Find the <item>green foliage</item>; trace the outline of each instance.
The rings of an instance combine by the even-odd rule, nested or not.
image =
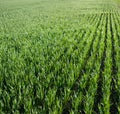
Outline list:
[[[97,113],[99,114],[120,113],[120,25],[120,9],[117,0],[47,0],[0,0],[0,114],[65,114],[74,114],[83,113],[90,114]]]

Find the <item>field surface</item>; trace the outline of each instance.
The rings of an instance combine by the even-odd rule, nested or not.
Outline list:
[[[120,114],[120,0],[0,0],[0,114]]]

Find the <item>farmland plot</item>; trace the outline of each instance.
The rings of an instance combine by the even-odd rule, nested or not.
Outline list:
[[[22,1],[14,0],[0,0],[0,114],[71,114],[120,114],[120,1],[118,0],[20,0]]]

